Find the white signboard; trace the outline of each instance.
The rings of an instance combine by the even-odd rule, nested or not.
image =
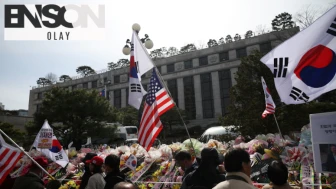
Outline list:
[[[52,143],[53,139],[52,138],[53,134],[53,130],[52,129],[49,125],[48,122],[45,122],[40,131],[37,138],[37,148],[44,149],[51,149],[52,147]]]
[[[313,149],[314,159],[314,166],[316,171],[321,173],[324,172],[336,172],[336,112],[328,112],[330,113],[311,114],[310,119],[312,138]]]

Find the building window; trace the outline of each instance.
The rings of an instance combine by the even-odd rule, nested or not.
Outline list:
[[[265,54],[272,50],[271,42],[267,42],[267,43],[260,44],[260,51],[261,53],[265,53]]]
[[[201,66],[208,65],[208,60],[207,56],[203,56],[205,57],[200,57],[199,60],[199,65]]]
[[[142,85],[144,89],[145,90],[147,91],[147,84],[144,84]]]
[[[107,84],[107,77],[104,77],[104,84]]]
[[[40,112],[41,106],[41,104],[37,104],[36,107],[36,111],[37,113]]]
[[[42,91],[41,93],[40,91],[37,95],[37,99],[42,99],[43,97]]]
[[[90,88],[97,88],[97,82],[99,81],[95,80],[97,81],[92,81],[92,87]]]
[[[203,117],[206,118],[214,118],[214,110],[213,99],[212,82],[211,77],[211,73],[207,73],[205,74],[201,74],[201,88],[203,112]]]
[[[114,76],[114,82],[115,84],[120,83],[120,76],[118,75],[119,76]]]
[[[220,62],[229,60],[229,56],[228,52],[223,52],[219,54],[219,56]]]
[[[247,56],[247,53],[246,48],[240,48],[242,49],[238,49],[236,50],[237,56],[237,58],[242,58]]]
[[[88,89],[88,83],[83,83],[83,87],[84,89]]]
[[[128,106],[128,105],[129,99],[128,101],[129,95],[129,88],[126,88],[126,106]]]
[[[110,100],[110,92],[112,91],[106,91],[106,96],[104,97],[108,100]]]
[[[185,109],[185,111],[187,119],[191,120],[192,119],[196,119],[196,113],[195,98],[193,76],[191,76],[183,78],[184,90]]]
[[[114,93],[114,107],[119,108],[121,108],[121,89],[117,90],[115,90]]]
[[[184,69],[188,69],[193,68],[192,60],[186,60],[188,61],[184,61]]]
[[[167,82],[167,86],[173,99],[177,106],[178,102],[178,95],[177,84],[177,80],[175,79],[171,80],[168,80]]]
[[[230,104],[230,89],[232,85],[231,80],[231,74],[230,70],[223,70],[218,72],[219,76],[220,93],[221,101],[222,114],[223,116],[228,113],[228,107]]]
[[[175,71],[175,65],[174,64],[170,64],[168,65],[167,66],[167,73],[170,73]]]

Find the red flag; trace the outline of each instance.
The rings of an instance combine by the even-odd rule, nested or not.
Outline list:
[[[0,186],[4,180],[5,180],[7,176],[12,170],[23,155],[23,152],[19,149],[12,146],[6,143],[0,133]]]
[[[160,120],[160,116],[164,113],[170,109],[174,107],[174,103],[172,99],[169,95],[166,90],[162,85],[156,73],[155,68],[153,68],[153,73],[151,78],[147,96],[146,97],[144,105],[144,108],[140,123],[139,137],[138,142],[148,151],[153,144],[163,127],[163,126]]]
[[[269,114],[274,114],[275,112],[275,107],[276,107],[269,90],[262,76],[261,78],[262,84],[265,96],[266,109],[265,110],[262,114],[262,118],[264,118]]]

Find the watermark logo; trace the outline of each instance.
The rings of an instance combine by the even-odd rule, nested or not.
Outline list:
[[[95,4],[87,5],[67,4],[69,5],[48,4],[44,5],[38,4],[15,4],[11,5],[5,5],[4,10],[5,10],[4,25],[4,39],[7,40],[105,40],[105,5],[101,5]]]

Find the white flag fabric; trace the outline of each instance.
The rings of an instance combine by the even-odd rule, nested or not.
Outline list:
[[[36,147],[36,150],[41,152],[47,157],[58,164],[64,168],[69,162],[68,156],[67,155],[61,145],[54,134],[52,137],[52,148],[50,149],[42,149],[38,148],[38,138],[40,134],[41,130],[40,131],[36,137],[34,142],[33,146]],[[47,121],[43,124],[46,125],[47,123],[49,127],[50,127]]]
[[[126,164],[126,166],[132,170],[135,170],[137,166],[137,158],[132,154],[131,154],[125,164]]]
[[[135,61],[137,62],[138,68],[138,72],[140,76],[144,75],[145,74],[154,67],[154,64],[148,53],[146,49],[139,38],[139,37],[134,30],[133,34],[134,42],[134,49]],[[139,79],[141,80],[141,76]]]
[[[35,140],[37,141],[37,146],[35,147],[42,149],[48,149],[52,148],[52,141],[53,131],[51,127],[50,126],[47,121],[45,121],[37,136]]]
[[[131,48],[130,67],[129,89],[129,91],[128,104],[132,106],[137,109],[139,109],[141,105],[142,100],[144,95],[146,95],[146,91],[144,90],[142,85],[141,82],[141,76],[139,73],[139,61],[135,62],[135,57],[136,57],[134,52],[136,48],[141,48],[138,46],[139,47],[135,47],[134,42],[138,37],[137,38],[137,34],[134,30],[133,32],[132,39],[131,44],[132,44]]]
[[[261,77],[261,81],[262,83],[263,89],[265,96],[265,100],[266,108],[262,114],[262,118],[264,118],[269,114],[274,114],[275,112],[275,107],[276,107],[271,95],[270,91],[269,90],[263,77]]]
[[[335,6],[317,20],[310,26],[281,44],[262,58],[261,61],[268,66],[273,73],[276,88],[281,99],[281,101],[287,104],[302,104],[313,100],[325,93],[335,89],[336,87],[336,79],[335,75],[336,71],[336,58],[335,54],[336,46],[336,6]]]

